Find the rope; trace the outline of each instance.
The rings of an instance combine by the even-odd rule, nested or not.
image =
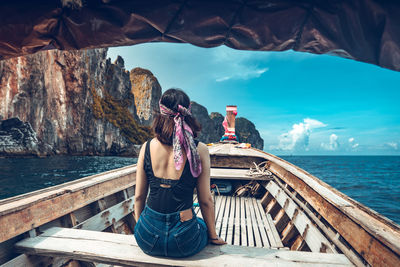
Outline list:
[[[265,161],[258,164],[257,164],[254,162],[253,161],[254,167],[251,167],[246,175],[252,177],[253,179],[261,177],[264,177],[272,179],[272,175],[274,175],[268,170],[267,169],[268,165],[267,164],[268,161]]]

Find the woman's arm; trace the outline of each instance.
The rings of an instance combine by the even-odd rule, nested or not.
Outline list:
[[[202,172],[198,178],[197,185],[197,191],[199,203],[203,218],[206,224],[208,229],[208,233],[210,241],[214,244],[218,244],[221,245],[227,243],[219,237],[216,232],[215,223],[215,219],[214,204],[213,199],[211,195],[210,188],[210,160],[209,151],[206,145],[202,143],[199,143],[198,148],[201,160],[202,168]]]
[[[148,142],[145,142],[142,146],[140,151],[139,154],[137,165],[136,177],[135,198],[135,204],[134,202],[135,210],[135,217],[136,223],[139,219],[140,215],[144,208],[147,195],[148,191],[148,184],[146,175],[144,169],[144,158],[146,143]]]

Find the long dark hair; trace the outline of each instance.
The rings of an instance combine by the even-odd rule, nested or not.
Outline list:
[[[161,113],[155,110],[155,116],[152,127],[154,134],[161,143],[168,145],[172,145],[172,139],[174,131],[175,122],[173,117],[168,116],[160,114]],[[188,108],[190,104],[190,100],[187,94],[180,89],[175,88],[171,88],[164,92],[161,98],[160,102],[168,108],[176,112],[178,111],[178,105]],[[192,130],[195,139],[201,130],[201,126],[197,120],[192,116],[185,116],[184,120]]]

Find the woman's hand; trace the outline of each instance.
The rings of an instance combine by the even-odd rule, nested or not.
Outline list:
[[[212,244],[217,245],[222,245],[227,244],[221,237],[217,236],[216,238],[209,238],[209,242]]]

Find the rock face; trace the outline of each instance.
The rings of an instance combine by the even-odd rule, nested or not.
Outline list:
[[[203,106],[197,103],[192,101],[191,104],[191,110],[194,117],[198,120],[202,127],[202,129],[198,136],[198,140],[205,143],[217,142],[222,137],[217,135],[217,133],[214,121],[209,117],[207,109]]]
[[[256,129],[254,124],[246,118],[238,117],[235,122],[236,126],[236,134],[238,137],[240,142],[247,143],[251,143],[253,147],[263,150],[264,144],[264,142],[259,133]]]
[[[225,132],[222,123],[224,119],[224,116],[217,112],[212,112],[209,116],[207,109],[200,105],[195,102],[192,102],[192,113],[195,118],[199,121],[202,126],[202,130],[198,137],[199,140],[205,143],[218,142],[224,133]],[[253,147],[263,150],[264,142],[259,133],[256,129],[254,124],[250,121],[244,118],[238,117],[240,118],[236,118],[236,128],[235,130],[240,142],[251,143]]]
[[[159,110],[158,103],[161,97],[161,87],[154,75],[148,70],[137,68],[130,71],[125,70],[124,61],[119,55],[113,64],[107,56],[107,49],[96,49],[92,50],[68,51],[45,51],[32,55],[0,61],[0,120],[6,120],[0,135],[0,155],[37,155],[41,156],[49,154],[102,155],[116,155],[137,156],[139,145],[153,136],[149,127],[153,120],[153,110]],[[205,143],[218,142],[224,133],[222,122],[224,118],[220,113],[213,113],[209,116],[206,108],[192,101],[192,112],[202,125],[202,130],[198,139]],[[261,150],[263,142],[253,124],[247,120],[238,118],[236,130],[241,142],[249,142]]]
[[[12,118],[0,122],[0,156],[43,156],[47,155],[52,154],[52,149],[49,145],[45,144],[39,140],[36,135],[29,122],[23,122],[17,118]]]
[[[150,130],[138,124],[134,99],[131,89],[130,73],[124,69],[124,61],[119,57],[113,65],[107,57],[107,49],[96,49],[64,52],[54,50],[41,52],[30,56],[15,58],[5,61],[0,61],[0,114],[4,119],[18,117],[23,121],[29,122],[39,139],[48,144],[58,153],[88,155],[127,154],[136,149],[133,145],[141,143],[150,137]]]
[[[159,111],[159,106],[158,104],[161,97],[161,87],[158,81],[150,71],[140,68],[136,68],[130,71],[130,77],[132,92],[135,97],[135,101],[136,111],[138,117],[141,124],[145,125],[150,126],[153,120],[153,111]]]

